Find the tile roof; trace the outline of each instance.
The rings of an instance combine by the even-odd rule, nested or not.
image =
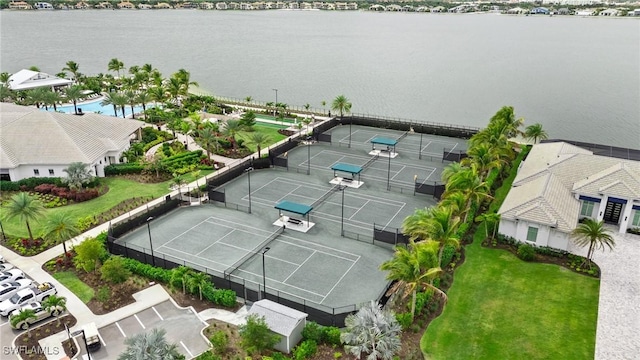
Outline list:
[[[9,88],[12,90],[25,90],[40,87],[47,87],[67,85],[71,84],[72,80],[57,77],[46,73],[23,69],[16,73],[11,75],[9,79]]]
[[[308,315],[307,314],[266,299],[255,302],[247,313],[250,314],[256,314],[260,316],[264,316],[266,322],[270,330],[278,334],[286,336],[290,336],[295,328],[301,320],[305,319]]]
[[[88,113],[83,116],[44,111],[34,108],[4,103],[0,103],[0,167],[5,168],[14,168],[24,164],[68,164],[72,162],[81,162],[87,164],[91,164],[110,151],[117,151],[127,146],[131,135],[139,128],[143,126],[143,122],[136,120],[118,118]]]

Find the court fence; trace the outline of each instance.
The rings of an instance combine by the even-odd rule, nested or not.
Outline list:
[[[128,216],[126,219],[114,224],[111,222],[108,230],[108,235],[111,237],[118,238],[131,231],[145,224],[153,218],[156,218],[178,208],[182,202],[180,199],[167,196],[164,202],[152,207],[147,207],[147,211],[138,213],[132,216]]]
[[[466,152],[467,151],[459,150],[455,152],[454,153],[453,149],[449,150],[446,148],[443,149],[442,162],[446,161],[459,162],[463,159],[469,156]]]
[[[353,113],[343,117],[342,124],[351,124],[390,129],[411,132],[429,134],[440,136],[445,136],[466,139],[468,139],[475,134],[480,131],[480,128],[431,122],[425,122],[413,120],[387,117],[374,115],[356,114]]]
[[[405,244],[405,245],[409,243],[409,238],[407,235],[403,234],[401,230],[397,228],[392,228],[384,226],[378,225],[374,223],[373,225],[374,235],[374,240],[380,241],[392,245]]]
[[[158,254],[147,248],[125,243],[118,243],[116,237],[108,235],[107,248],[111,254],[124,256],[140,262],[169,270],[181,266],[185,266],[206,274],[217,288],[234,290],[237,296],[249,302],[254,302],[265,298],[308,314],[307,319],[324,326],[345,327],[344,321],[347,316],[356,312],[364,304],[353,304],[335,308],[316,303],[286,292],[267,287],[266,292],[260,283],[251,281],[232,274],[229,274],[165,254]],[[389,288],[389,282],[376,301],[384,301],[384,295]]]
[[[441,197],[445,190],[445,185],[446,184],[434,181],[432,185],[424,182],[415,182],[415,192],[418,193],[430,195],[439,200],[441,199]]]

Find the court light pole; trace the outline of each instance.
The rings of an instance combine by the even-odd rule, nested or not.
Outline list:
[[[387,152],[389,157],[388,166],[388,176],[387,187],[387,191],[390,191],[390,174],[391,156],[391,150],[389,146],[387,146]]]
[[[266,280],[265,261],[265,255],[270,249],[270,247],[265,247],[262,251],[262,260],[263,280],[263,300],[266,296]]]
[[[341,212],[341,235],[343,238],[344,234],[344,207],[345,189],[348,187],[345,185],[343,185],[339,187],[339,189],[342,193]]]
[[[310,152],[311,142],[308,141],[307,145],[308,153],[308,162],[307,171],[307,175],[310,175]]]
[[[252,211],[251,194],[251,187],[250,174],[254,169],[253,167],[249,167],[244,171],[247,173],[248,177],[248,192],[249,206],[249,210],[248,211],[250,215]]]
[[[150,222],[155,218],[151,217],[148,217],[146,221],[148,230],[149,239],[150,247],[151,251],[152,261],[153,266],[155,266],[155,260],[153,248],[151,233],[150,228]]]
[[[275,91],[275,96],[274,113],[274,117],[276,117],[276,112],[278,101],[278,89],[273,88],[272,90]]]

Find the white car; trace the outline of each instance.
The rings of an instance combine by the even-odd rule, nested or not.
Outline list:
[[[12,312],[9,317],[9,321],[12,328],[17,329],[21,329],[25,330],[32,324],[43,320],[48,318],[52,316],[57,316],[64,311],[62,307],[56,307],[52,309],[46,309],[42,306],[40,302],[35,302],[28,304],[19,309]],[[19,315],[22,310],[29,309],[35,311],[35,318],[31,318],[15,323],[15,324],[11,321],[14,317]]]
[[[12,282],[8,282],[0,285],[0,302],[5,300],[9,298],[19,291],[32,285],[33,282],[29,279],[22,279]]]
[[[3,284],[8,282],[12,282],[24,278],[24,274],[21,270],[17,269],[10,269],[10,270],[3,272],[0,273],[0,284]]]
[[[1,263],[0,266],[0,272],[4,272],[14,268],[15,267],[11,264],[7,263]]]

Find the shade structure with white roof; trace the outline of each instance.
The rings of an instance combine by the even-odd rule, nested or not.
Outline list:
[[[273,347],[282,352],[289,353],[298,343],[302,338],[302,332],[306,324],[306,318],[308,314],[299,311],[269,300],[265,299],[253,303],[247,315],[255,314],[264,318],[270,330],[281,337],[281,341]]]
[[[25,90],[29,90],[42,87],[46,87],[55,90],[62,87],[70,86],[73,82],[72,80],[62,78],[42,72],[24,69],[12,75],[9,78],[8,88],[14,91]]]

